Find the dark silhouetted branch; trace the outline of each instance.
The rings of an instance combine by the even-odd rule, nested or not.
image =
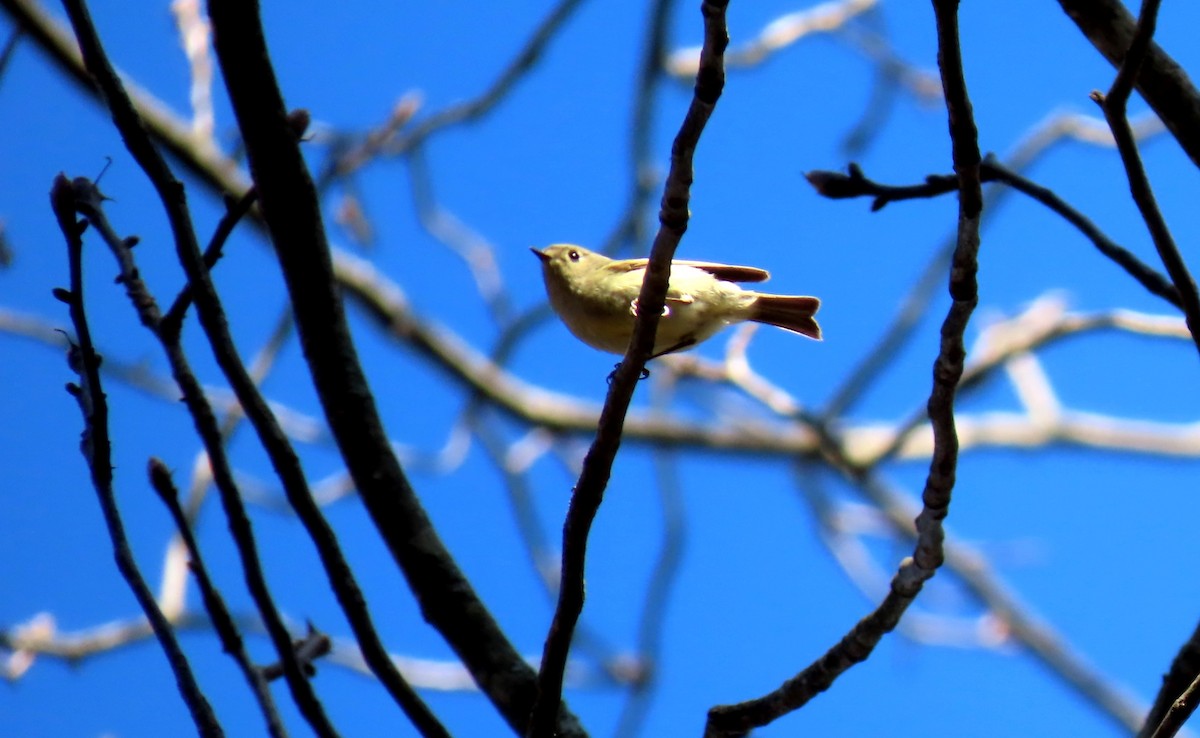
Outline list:
[[[101,360],[94,348],[84,306],[84,287],[82,271],[82,234],[86,224],[76,220],[78,198],[99,199],[99,192],[87,180],[71,182],[61,173],[55,180],[51,195],[53,209],[68,246],[70,285],[68,290],[56,290],[55,295],[67,304],[78,341],[68,352],[68,362],[81,379],[79,384],[68,384],[68,391],[78,401],[85,423],[80,447],[87,462],[112,544],[117,568],[125,579],[146,615],[157,639],[163,648],[176,679],[177,685],[200,735],[206,738],[220,738],[224,734],[208,701],[201,691],[171,626],[142,576],[131,551],[117,505],[113,488],[113,471],[108,423],[107,400],[101,384],[99,369]]]
[[[178,491],[165,464],[157,458],[152,458],[148,465],[148,474],[151,485],[167,507],[187,549],[190,569],[194,574],[204,605],[223,648],[237,663],[253,692],[266,721],[269,734],[278,738],[284,738],[287,733],[280,719],[263,674],[254,666],[246,649],[238,626],[210,576],[189,522],[180,503]]]
[[[1159,255],[1181,299],[1181,305],[1198,351],[1200,351],[1200,292],[1178,249],[1158,206],[1138,151],[1137,143],[1127,116],[1127,104],[1150,48],[1155,28],[1159,1],[1147,0],[1143,4],[1140,18],[1128,52],[1123,61],[1107,95],[1094,91],[1091,96],[1102,108],[1111,129],[1125,168],[1132,196],[1146,224]]]
[[[667,178],[659,217],[661,225],[656,237],[639,297],[635,328],[628,351],[614,373],[592,446],[585,458],[582,472],[571,499],[563,532],[563,567],[558,603],[545,644],[539,680],[538,701],[528,735],[538,738],[552,736],[552,728],[575,624],[583,608],[586,549],[590,527],[601,504],[621,438],[623,424],[634,389],[651,354],[658,322],[665,302],[671,262],[689,219],[688,204],[693,177],[692,158],[700,137],[724,86],[723,54],[729,41],[724,15],[729,0],[706,0],[701,7],[704,18],[704,43],[692,101],[672,147],[671,166]]]

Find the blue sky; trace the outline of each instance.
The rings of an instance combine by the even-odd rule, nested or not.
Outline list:
[[[734,70],[698,150],[684,258],[748,263],[770,269],[774,291],[819,295],[825,342],[818,344],[764,328],[749,349],[753,367],[807,406],[820,409],[882,333],[916,276],[955,225],[954,198],[898,203],[870,214],[867,201],[827,201],[814,194],[801,174],[857,161],[878,181],[908,184],[951,169],[944,107],[901,92],[867,150],[850,155],[840,145],[865,108],[874,67],[845,39],[817,37],[788,48],[754,69]],[[1200,583],[1178,571],[1195,556],[1195,459],[1058,446],[970,449],[964,454],[948,523],[952,536],[986,554],[993,572],[1114,684],[1145,704],[1200,612]],[[803,487],[788,459],[673,453],[687,540],[665,615],[658,687],[641,735],[699,735],[708,707],[764,694],[824,652],[879,600],[855,587],[822,544],[802,490],[822,489],[853,515],[864,498],[827,470]],[[425,153],[437,203],[489,243],[516,311],[540,305],[544,295],[530,247],[564,240],[597,247],[612,230],[628,195],[631,100],[647,7],[625,0],[583,3],[537,65],[486,119],[435,135]],[[138,607],[118,575],[79,448],[79,410],[61,387],[72,378],[60,350],[0,333],[0,463],[6,471],[0,548],[0,628],[49,611],[65,633],[136,616]],[[523,0],[508,4],[267,3],[264,10],[273,58],[289,105],[310,110],[321,131],[361,131],[379,124],[402,94],[421,93],[419,118],[482,92],[552,6]],[[30,42],[22,42],[0,84],[0,215],[16,261],[0,274],[0,306],[65,326],[67,315],[49,291],[67,283],[66,258],[46,197],[54,174],[103,177],[109,216],[122,232],[140,234],[139,268],[163,303],[183,284],[160,208],[102,111],[57,76]],[[828,693],[756,735],[1000,735],[1122,732],[1013,642],[991,649],[925,645],[895,633]],[[983,150],[1005,155],[1054,112],[1099,113],[1086,95],[1111,83],[1113,72],[1054,3],[963,4],[964,60]],[[72,664],[42,658],[18,681],[0,688],[0,734],[27,737],[188,735],[190,724],[158,645],[146,642]],[[411,464],[412,481],[451,550],[521,652],[540,654],[552,604],[529,567],[500,474],[477,441],[449,473]],[[1013,195],[989,220],[980,255],[980,306],[968,335],[1054,291],[1074,310],[1169,312],[1063,222],[1031,201]],[[1185,342],[1101,332],[1061,341],[1037,354],[1064,408],[1125,418],[1189,423],[1200,413],[1195,349]],[[419,227],[405,166],[391,160],[365,168],[355,183],[378,236],[368,250],[331,224],[333,243],[369,260],[399,285],[418,314],[486,350],[498,332],[461,259]],[[641,603],[663,535],[654,457],[643,445],[624,446],[591,538],[585,622],[617,653],[635,651]],[[146,458],[159,455],[185,485],[199,448],[183,409],[109,379],[118,498],[142,570],[156,587],[172,523],[144,480]],[[353,307],[350,319],[391,438],[420,456],[445,447],[462,412],[464,393],[424,357],[377,332]],[[408,657],[446,661],[451,652],[424,622],[358,503],[345,499],[328,509],[389,648]],[[1027,170],[1149,263],[1157,263],[1113,150],[1065,141]],[[93,3],[92,13],[115,64],[177,111],[188,111],[188,70],[165,2]],[[273,590],[286,614],[339,637],[348,632],[301,527],[285,515],[258,507],[253,516]],[[286,297],[276,266],[253,232],[240,230],[215,274],[243,354],[249,357],[269,334]],[[947,298],[942,287],[913,339],[842,421],[844,429],[897,421],[924,404]],[[518,343],[510,371],[527,382],[599,404],[614,357],[593,352],[547,321]],[[112,257],[93,239],[86,250],[89,315],[104,355],[164,373],[163,358],[115,285]],[[410,734],[412,729],[382,691],[363,677],[325,663],[314,684],[343,735]],[[209,632],[184,633],[183,645],[230,736],[261,735],[261,722],[237,672]],[[1161,135],[1142,149],[1157,195],[1186,259],[1194,260],[1196,172],[1173,141]],[[544,536],[557,542],[582,438],[536,460],[527,478]],[[890,3],[880,7],[894,53],[920,71],[937,73],[932,12],[928,3]],[[501,735],[507,729],[479,694],[422,692],[455,735]],[[201,517],[199,536],[210,565],[236,611],[251,609],[219,509]],[[683,416],[768,419],[767,412],[731,390],[684,382],[673,407]],[[269,398],[316,417],[319,408],[294,341],[264,386]],[[930,583],[912,614],[974,624],[980,606],[945,572]],[[611,735],[626,696],[619,688],[597,685],[567,690],[567,699],[594,735]],[[690,99],[690,84],[665,83],[654,100],[653,163],[665,174],[670,143]],[[1195,6],[1169,2],[1159,21],[1159,42],[1187,69],[1196,69]],[[733,1],[728,19],[734,47],[800,4]],[[1020,410],[1012,385],[1000,373],[961,401],[965,414]],[[270,466],[245,430],[230,446],[238,470],[265,481]],[[698,7],[680,2],[671,19],[670,48],[699,43]],[[220,199],[188,179],[195,220],[204,239],[221,215]],[[927,463],[911,459],[886,466],[885,478],[909,495],[919,494]],[[300,447],[311,480],[339,472],[341,462],[327,444]],[[865,548],[885,576],[909,550],[883,538],[866,536]],[[186,343],[204,382],[223,384],[193,322]],[[518,423],[497,415],[490,425],[507,443],[536,443]],[[217,94],[218,141],[233,141],[232,115]],[[277,686],[293,736],[308,731]],[[726,340],[717,337],[699,352],[720,359]],[[271,661],[268,643],[251,638],[254,656]],[[645,408],[656,378],[634,400]]]

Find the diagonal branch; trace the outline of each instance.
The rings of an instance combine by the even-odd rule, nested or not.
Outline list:
[[[1200,167],[1200,95],[1183,68],[1155,43],[1149,43],[1145,48],[1140,72],[1136,79],[1137,89],[1179,143],[1193,163]],[[1123,66],[1139,25],[1121,0],[1058,0],[1060,6],[1094,46],[1116,68]]]
[[[570,503],[563,529],[563,565],[557,606],[545,643],[538,685],[538,695],[528,735],[539,738],[552,736],[553,721],[562,690],[563,676],[574,630],[584,603],[584,572],[588,534],[605,492],[620,443],[625,416],[635,387],[652,352],[659,319],[664,306],[673,255],[687,227],[689,217],[688,204],[693,176],[693,158],[696,146],[722,92],[725,82],[723,55],[729,41],[725,18],[728,0],[706,0],[701,4],[705,37],[692,100],[672,147],[671,160],[659,216],[661,226],[657,233],[639,297],[634,332],[625,356],[614,372],[594,440],[587,455]]]
[[[1200,352],[1200,292],[1178,249],[1158,206],[1140,156],[1135,138],[1127,116],[1127,104],[1150,47],[1155,29],[1159,0],[1144,0],[1136,32],[1130,44],[1129,50],[1107,95],[1096,92],[1091,93],[1093,100],[1100,104],[1111,129],[1128,178],[1131,194],[1146,224],[1161,259],[1180,296],[1187,323]]]
[[[223,648],[237,663],[255,696],[267,724],[268,733],[275,738],[283,738],[287,735],[262,672],[253,665],[235,620],[210,575],[187,517],[180,503],[178,491],[165,464],[160,459],[151,458],[148,467],[148,474],[152,487],[168,508],[186,547],[189,559],[188,566],[194,574],[206,610]]]
[[[705,738],[746,735],[753,727],[765,725],[790,711],[798,709],[833,683],[843,672],[868,658],[884,635],[894,629],[906,609],[944,561],[942,521],[947,514],[956,473],[958,448],[953,409],[956,388],[963,371],[965,354],[963,334],[978,299],[976,277],[982,195],[979,167],[980,157],[974,120],[963,74],[957,22],[957,0],[934,0],[939,46],[939,60],[946,97],[954,166],[959,182],[960,201],[957,244],[952,261],[949,289],[953,302],[942,327],[940,351],[934,365],[934,385],[927,406],[936,441],[923,496],[923,508],[916,520],[917,540],[913,555],[902,562],[884,601],[822,657],[768,695],[735,705],[718,706],[709,710]]]
[[[269,56],[256,3],[214,0],[209,3],[216,52],[245,145],[263,213],[293,304],[301,344],[332,432],[368,512],[419,601],[424,616],[443,635],[514,730],[523,731],[534,698],[534,673],[510,644],[440,540],[392,450],[349,334],[314,185],[290,125]],[[558,726],[563,735],[579,735],[580,728],[565,710]]]

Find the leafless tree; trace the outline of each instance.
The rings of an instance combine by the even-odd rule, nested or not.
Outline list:
[[[1098,342],[1125,334],[1200,345],[1200,294],[1155,198],[1138,143],[1163,133],[1200,165],[1200,97],[1179,65],[1154,42],[1159,3],[1145,0],[1136,18],[1117,0],[1059,0],[1059,8],[1114,70],[1091,115],[1051,115],[1003,158],[981,151],[955,0],[933,0],[937,60],[907,60],[878,25],[888,10],[877,0],[839,0],[800,7],[730,45],[726,0],[705,0],[700,11],[664,0],[648,3],[627,132],[628,185],[604,252],[650,253],[632,343],[608,380],[603,406],[519,375],[512,358],[551,317],[544,304],[525,311],[493,244],[438,200],[428,150],[434,142],[481,124],[512,99],[584,3],[559,0],[477,97],[429,112],[415,93],[402,91],[390,113],[368,130],[349,131],[313,124],[320,111],[287,109],[256,2],[177,0],[171,6],[190,71],[191,119],[178,115],[114,66],[83,0],[64,0],[66,25],[33,0],[0,0],[9,21],[0,70],[25,46],[104,110],[157,197],[184,282],[175,292],[154,291],[142,274],[138,232],[153,226],[114,218],[107,200],[125,195],[77,172],[46,177],[69,268],[54,296],[66,307],[59,316],[0,306],[2,332],[64,350],[75,377],[67,387],[83,416],[82,450],[121,572],[142,613],[73,632],[59,628],[52,613],[35,613],[0,630],[6,675],[18,681],[47,658],[75,662],[151,639],[160,644],[199,734],[216,737],[226,731],[178,634],[189,629],[211,632],[239,669],[271,736],[289,733],[277,701],[290,700],[312,733],[334,737],[339,728],[311,679],[318,666],[368,673],[422,736],[450,734],[424,692],[478,689],[515,734],[583,736],[589,723],[564,701],[565,688],[626,692],[618,733],[638,733],[656,685],[668,605],[683,540],[682,459],[720,454],[787,463],[821,544],[874,605],[818,656],[757,698],[710,707],[705,736],[740,736],[798,710],[863,661],[893,629],[919,643],[955,642],[982,650],[1016,644],[1118,726],[1145,736],[1174,736],[1196,705],[1200,668],[1200,629],[1180,647],[1147,711],[1071,647],[1058,627],[1037,616],[991,566],[985,551],[946,533],[961,455],[983,449],[1024,449],[1047,456],[1061,444],[1159,459],[1200,457],[1196,427],[1071,408],[1041,354],[1068,339]],[[876,77],[866,112],[845,138],[848,151],[864,151],[900,100],[942,106],[947,134],[941,166],[906,183],[886,185],[857,165],[805,175],[815,192],[827,199],[869,198],[873,210],[956,196],[952,236],[935,250],[898,311],[819,409],[789,389],[784,366],[760,371],[748,359],[753,327],[736,328],[721,361],[694,352],[653,359],[651,379],[641,383],[666,297],[670,264],[689,226],[695,155],[711,118],[721,115],[727,73],[752,76],[758,66],[817,37],[832,38],[868,62]],[[999,203],[1025,197],[1067,223],[1161,305],[1161,315],[1124,308],[1075,311],[1053,293],[978,329],[980,232]],[[505,631],[515,613],[494,613],[453,554],[411,479],[413,469],[459,479],[471,446],[489,461],[528,556],[526,564],[555,603],[540,655]],[[663,523],[632,655],[610,646],[588,626],[584,584],[589,538],[622,445],[651,449]],[[413,198],[406,218],[452,253],[469,301],[494,323],[488,339],[468,339],[408,304],[404,282],[442,278],[436,273],[392,274],[365,249],[341,249],[330,237],[370,245],[387,225],[372,206],[370,171],[401,171]],[[1161,267],[1116,242],[1085,212],[1027,174],[1033,162],[1064,139],[1115,148]],[[398,654],[360,582],[365,572],[331,518],[332,503],[348,498],[365,513],[392,566],[455,658],[437,663]],[[365,365],[355,339],[399,348],[391,359],[430,366],[453,395],[437,425],[451,428],[442,450],[432,454],[393,442],[376,398],[385,367]],[[188,476],[151,456],[145,478],[114,465],[113,385],[159,400],[162,417],[188,413],[201,449]],[[259,520],[278,512],[292,516],[310,542],[349,631],[293,622],[291,604],[274,586]],[[86,274],[85,244],[103,245],[116,260],[119,288],[160,354],[148,364],[104,347],[94,294],[114,287]],[[905,370],[896,360],[933,323],[941,321],[931,386],[898,421],[864,421],[852,412],[872,387]],[[116,489],[153,488],[173,521],[156,593],[131,547]],[[234,299],[219,288],[225,253],[238,238],[266,244],[289,299],[273,315],[262,299]],[[251,605],[232,607],[194,529],[214,489]],[[546,459],[575,477],[558,547],[549,536],[531,492],[534,467]],[[262,385],[280,366],[307,371],[319,403],[319,417],[269,395]],[[970,619],[912,607],[934,574],[948,578],[980,608]],[[654,146],[657,103],[675,80],[693,87],[667,157]],[[956,401],[1006,376],[1021,404],[1015,412],[984,404],[956,410]],[[242,470],[230,442],[247,423],[274,479]],[[250,310],[272,328],[251,357],[230,328]],[[237,145],[223,145],[214,110],[218,80],[236,117]],[[679,16],[694,24],[698,47],[669,50],[668,28]],[[920,495],[909,494],[895,470],[914,461],[929,463]],[[197,215],[198,202],[223,197],[224,212],[210,230]],[[1154,114],[1130,118],[1126,105],[1136,89]],[[246,639],[270,641],[272,659],[254,658]],[[905,548],[902,556],[880,554],[871,537]],[[366,318],[367,331],[352,330],[347,311]],[[141,428],[152,443],[157,421],[145,418]],[[26,247],[4,242],[4,262]],[[854,494],[831,493],[831,479]],[[633,404],[639,388],[651,403]]]

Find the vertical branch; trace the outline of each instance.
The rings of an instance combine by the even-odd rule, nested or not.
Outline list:
[[[206,738],[220,738],[224,734],[209,703],[201,691],[171,626],[156,602],[132,555],[116,503],[113,487],[113,472],[108,424],[108,409],[99,374],[100,358],[94,348],[84,306],[84,290],[82,272],[82,234],[84,224],[75,220],[75,194],[66,176],[60,175],[56,178],[51,195],[52,205],[60,227],[67,241],[70,276],[70,291],[56,291],[56,296],[67,303],[79,343],[68,351],[69,362],[80,377],[80,385],[68,384],[68,390],[79,403],[86,424],[80,447],[87,461],[112,543],[116,564],[146,615],[157,639],[163,647],[181,693],[200,735]]]
[[[752,728],[764,725],[798,708],[829,687],[845,671],[868,658],[884,635],[893,630],[911,603],[944,561],[942,520],[946,517],[956,476],[958,445],[953,410],[956,390],[963,371],[965,353],[963,334],[977,301],[976,270],[982,200],[977,132],[963,74],[957,19],[958,0],[932,0],[937,21],[938,55],[948,114],[954,168],[959,180],[960,197],[957,239],[951,265],[949,288],[953,303],[942,325],[940,350],[934,364],[933,387],[927,404],[934,437],[934,450],[922,497],[923,507],[916,520],[917,540],[913,554],[902,561],[884,601],[819,659],[764,697],[734,705],[718,706],[709,710],[705,738],[724,738],[746,735]]]
[[[724,88],[724,52],[729,40],[725,17],[728,0],[705,0],[700,8],[704,17],[704,42],[692,101],[672,147],[671,162],[660,211],[660,224],[638,301],[638,312],[631,342],[624,359],[615,370],[593,442],[571,499],[563,529],[563,561],[558,602],[544,646],[537,696],[528,735],[538,738],[551,736],[562,690],[564,672],[574,631],[584,604],[584,573],[588,536],[605,491],[620,442],[625,417],[635,387],[652,352],[657,325],[664,306],[673,255],[687,227],[695,148]]]
[[[1159,209],[1139,153],[1133,131],[1127,116],[1127,104],[1148,53],[1156,26],[1156,17],[1161,0],[1144,0],[1136,30],[1124,59],[1107,95],[1097,91],[1092,93],[1092,99],[1100,105],[1111,129],[1127,175],[1131,194],[1140,212],[1166,270],[1179,293],[1189,330],[1197,347],[1200,352],[1200,292],[1178,249]]]
[[[1159,210],[1139,153],[1127,115],[1127,103],[1151,52],[1160,0],[1144,0],[1132,38],[1108,94],[1093,91],[1092,98],[1101,106],[1111,129],[1125,168],[1132,196],[1147,226],[1163,264],[1180,295],[1188,329],[1196,346],[1200,351],[1200,294]],[[1194,670],[1197,635],[1193,634],[1181,649],[1163,683],[1139,736],[1150,734],[1155,738],[1168,738],[1176,734],[1200,702],[1200,676]],[[1152,87],[1142,89],[1150,104],[1157,109]],[[1172,128],[1177,138],[1185,147],[1192,136],[1183,136]],[[1163,117],[1169,127],[1177,121],[1172,117]],[[1187,685],[1181,694],[1180,685]],[[1165,56],[1156,48],[1159,57]]]

